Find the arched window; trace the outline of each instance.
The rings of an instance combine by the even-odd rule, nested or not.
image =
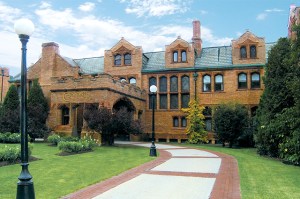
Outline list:
[[[127,81],[126,78],[122,77],[120,78],[120,82],[126,82]]]
[[[129,79],[129,83],[132,84],[136,84],[136,79],[133,77]]]
[[[260,88],[260,74],[258,73],[252,73],[251,76],[251,88]]]
[[[178,109],[178,77],[176,76],[172,76],[170,79],[170,93],[171,91],[170,98],[170,108],[173,109]]]
[[[257,57],[256,47],[257,46],[254,45],[250,46],[250,58],[252,58],[252,59]]]
[[[120,66],[121,64],[121,56],[122,55],[118,54],[116,56],[115,54],[114,61],[114,65],[116,66]]]
[[[149,89],[150,87],[150,86],[155,85],[156,87],[157,81],[156,83],[156,78],[155,77],[151,77],[150,79],[149,77]]]
[[[238,87],[239,89],[243,89],[247,88],[247,75],[244,73],[240,73],[238,76]]]
[[[203,78],[203,91],[206,92],[210,92],[211,90],[211,76],[209,75],[204,75]]]
[[[61,109],[62,115],[62,125],[68,125],[69,123],[69,119],[70,117],[69,112],[69,108],[65,106],[64,105]]]
[[[178,51],[174,51],[173,54],[173,62],[178,62]]]
[[[187,108],[190,100],[190,93],[189,95],[190,89],[190,83],[189,76],[185,76],[187,75],[181,77],[181,108]]]
[[[245,46],[242,46],[240,49],[240,56],[242,59],[247,58],[247,51]]]
[[[160,109],[167,109],[167,92],[166,94],[167,90],[167,78],[164,76],[163,76],[159,78],[159,89],[160,95],[159,93],[160,100],[159,98],[160,104]]]
[[[215,78],[215,91],[223,91],[224,89],[223,80],[223,76],[219,74],[220,75],[216,75]]]
[[[181,60],[182,62],[186,62],[187,60],[187,55],[185,50],[181,51]]]
[[[131,65],[131,54],[127,53],[124,55],[124,64],[127,65]]]
[[[179,121],[178,117],[173,117],[173,127],[179,127]]]
[[[159,78],[159,92],[167,92],[167,78],[164,76],[163,76]]]
[[[182,117],[181,120],[181,127],[186,127],[187,125],[187,121],[186,117]]]
[[[189,92],[190,90],[189,77],[187,76],[182,76],[181,79],[181,91],[184,92]]]
[[[150,86],[154,85],[157,86],[157,81],[155,77],[151,77],[150,79],[149,77],[149,89],[150,87]],[[152,109],[152,96],[153,95],[149,94],[149,109]],[[155,99],[154,106],[156,110],[156,96]]]

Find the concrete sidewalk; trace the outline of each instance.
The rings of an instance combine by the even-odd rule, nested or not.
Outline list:
[[[77,192],[69,195],[63,198],[80,198],[84,199],[88,198],[99,199],[148,199],[152,198],[165,199],[191,199],[226,198],[231,199],[240,198],[240,189],[237,162],[233,157],[219,153],[164,144],[155,144],[161,155],[155,160],[133,169],[100,183],[91,186]],[[146,147],[150,147],[150,143],[130,142],[118,142],[115,144],[129,144]]]

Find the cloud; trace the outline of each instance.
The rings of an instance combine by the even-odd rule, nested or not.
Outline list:
[[[93,10],[95,8],[95,4],[90,2],[87,2],[83,4],[78,7],[78,9],[84,12],[88,12]]]
[[[261,13],[257,15],[256,19],[258,20],[262,20],[266,19],[267,15],[268,17],[267,13]]]
[[[22,13],[20,9],[11,7],[7,5],[0,1],[0,29],[9,31],[13,31],[13,27],[12,25],[21,14]]]
[[[281,12],[285,11],[280,9],[274,8],[270,9],[268,9],[264,10],[264,12],[257,15],[256,19],[262,21],[260,20],[264,20],[270,15],[268,14]]]
[[[135,14],[139,17],[141,17],[145,15],[148,16],[159,16],[170,15],[178,13],[184,13],[189,10],[189,6],[191,2],[190,0],[186,1],[176,0],[163,0],[165,1],[157,0],[150,0],[152,1],[146,0],[120,0],[121,3],[127,3],[128,5],[125,10],[127,14],[128,13],[131,14]]]

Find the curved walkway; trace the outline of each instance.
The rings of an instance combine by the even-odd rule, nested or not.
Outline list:
[[[148,199],[152,198],[165,199],[171,198],[176,199],[240,199],[240,187],[237,161],[231,156],[216,152],[163,144],[156,144],[157,149],[159,150],[160,156],[153,161],[144,164],[140,166],[127,171],[117,176],[96,184],[64,197],[64,198],[81,199],[86,199],[90,198],[97,199]],[[150,148],[150,144],[137,142],[117,142],[117,144],[131,144]]]

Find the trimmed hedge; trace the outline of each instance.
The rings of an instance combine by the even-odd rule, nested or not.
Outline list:
[[[20,143],[21,141],[21,134],[19,133],[13,133],[8,132],[4,133],[0,133],[0,143]]]
[[[57,134],[52,134],[54,135],[50,135],[47,140],[48,140],[48,143],[49,141],[52,145],[57,146],[59,142],[63,141],[68,142],[75,142],[79,140],[77,137],[70,137],[72,136],[63,137]]]
[[[5,145],[3,149],[2,147],[0,150],[0,162],[4,161],[11,162],[16,162],[21,159],[21,150],[20,146],[11,146]],[[29,143],[28,152],[29,157],[31,154],[32,148],[33,148],[31,144],[30,145]]]
[[[75,153],[83,152],[88,151],[92,151],[92,150],[97,144],[96,140],[89,138],[85,138],[78,141],[61,141],[58,143],[58,147],[62,152]]]

